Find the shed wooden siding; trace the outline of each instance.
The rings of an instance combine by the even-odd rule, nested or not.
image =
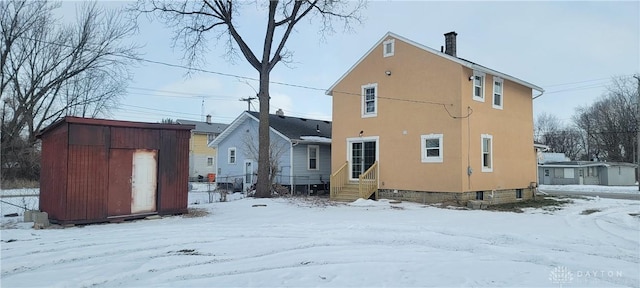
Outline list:
[[[67,135],[68,125],[61,125],[58,129],[47,135],[47,141],[43,141],[42,146],[42,155],[41,161],[48,164],[41,166],[40,185],[40,192],[39,203],[41,210],[49,212],[49,216],[53,218],[64,218],[64,208],[67,200],[66,193],[55,193],[67,190],[67,163],[68,151],[66,148],[68,144],[68,139]],[[63,177],[56,177],[56,175],[63,175]]]
[[[84,223],[105,221],[109,216],[126,216],[131,213],[130,203],[123,203],[119,209],[116,202],[123,199],[131,201],[126,192],[120,193],[123,187],[130,188],[130,183],[132,159],[133,151],[141,149],[153,150],[157,151],[158,161],[157,168],[158,176],[156,194],[157,207],[155,212],[162,215],[167,214],[185,213],[187,209],[188,177],[188,160],[190,131],[191,125],[170,125],[102,120],[68,117],[60,123],[56,123],[41,133],[43,151],[42,160],[40,209],[49,213],[49,217],[53,222],[68,223]],[[120,173],[124,166],[129,169],[127,175]],[[110,161],[119,156],[124,159]]]

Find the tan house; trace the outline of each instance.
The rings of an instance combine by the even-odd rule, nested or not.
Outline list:
[[[206,181],[209,174],[215,174],[216,160],[216,149],[208,146],[208,144],[216,138],[223,130],[227,128],[228,124],[216,123],[211,123],[211,115],[207,115],[206,122],[185,120],[181,119],[175,120],[179,124],[184,124],[195,125],[195,129],[191,130],[191,134],[189,144],[189,175],[190,181]]]
[[[536,184],[536,150],[534,146],[532,100],[535,89],[540,95],[544,90],[536,85],[463,59],[456,56],[456,32],[445,33],[446,49],[434,50],[393,33],[388,33],[348,70],[326,93],[333,97],[332,163],[331,198],[338,200],[353,200],[357,198],[380,198],[427,202],[482,200],[495,203],[531,198]]]

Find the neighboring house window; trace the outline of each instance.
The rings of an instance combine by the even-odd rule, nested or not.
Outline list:
[[[208,139],[208,143],[212,142],[215,138],[215,134],[211,133],[207,134]]]
[[[362,86],[362,117],[373,117],[377,115],[377,84],[368,84]]]
[[[383,57],[387,57],[392,56],[394,55],[395,47],[395,41],[394,39],[390,39],[383,42]]]
[[[213,157],[208,157],[207,160],[207,166],[213,166],[214,162]]]
[[[554,178],[564,178],[564,169],[559,168],[555,168],[554,171]]]
[[[484,134],[481,136],[482,144],[481,142],[482,148],[482,172],[492,172],[493,170],[492,143],[492,135]]]
[[[574,178],[574,169],[572,168],[564,168],[564,178],[570,179]]]
[[[421,158],[423,163],[439,163],[443,162],[443,134],[429,134],[427,135],[421,135],[421,144],[422,156]]]
[[[493,88],[493,102],[492,107],[498,109],[503,109],[503,79],[502,79],[498,77],[494,77],[493,80],[494,81]]]
[[[596,177],[598,176],[598,172],[597,167],[590,167],[588,168],[587,169],[587,176]]]
[[[236,162],[236,148],[234,147],[228,149],[228,163],[231,164],[235,164]]]
[[[522,199],[522,189],[516,189],[516,199]]]
[[[318,170],[319,146],[317,145],[308,145],[308,170]]]
[[[484,102],[484,86],[485,74],[483,73],[474,71],[473,78],[473,100]]]

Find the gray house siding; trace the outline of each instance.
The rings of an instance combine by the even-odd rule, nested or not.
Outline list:
[[[618,166],[614,166],[609,168],[608,166],[607,173],[603,173],[603,184],[613,186],[620,186],[635,185],[635,171],[634,167]]]
[[[308,192],[309,189],[314,190],[318,188],[313,186],[321,185],[329,182],[331,171],[331,149],[329,144],[309,144],[306,143],[302,144],[298,144],[293,147],[294,184],[297,192]],[[311,146],[318,146],[319,150],[318,157],[318,170],[309,170],[308,155],[308,147]]]
[[[605,166],[565,167],[550,167],[542,165],[538,167],[538,180],[540,184],[555,185],[599,185],[616,186],[635,185],[635,168],[631,166],[619,165],[610,165]],[[567,173],[567,170],[573,170],[573,177],[566,178],[566,175],[570,175],[571,172]]]
[[[257,161],[250,151],[248,142],[253,142],[252,146],[258,148],[258,123],[250,119],[247,119],[218,144],[217,151],[218,157],[216,157],[217,163],[217,183],[233,183],[237,181],[243,181],[245,188],[254,183],[257,179]],[[272,131],[270,135],[272,147],[280,151],[279,164],[281,171],[276,177],[276,181],[283,185],[289,185],[290,149],[290,143]],[[235,164],[229,163],[229,148],[235,148],[236,159]],[[248,161],[250,164],[251,176],[244,173]],[[253,183],[246,183],[248,181]]]

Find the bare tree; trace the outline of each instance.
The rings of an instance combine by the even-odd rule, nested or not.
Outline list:
[[[363,1],[354,2],[334,0],[291,0],[283,1],[273,0],[266,2],[257,1],[252,4],[246,2],[226,0],[176,1],[161,1],[149,0],[136,3],[135,10],[144,13],[152,13],[162,20],[170,27],[175,27],[174,43],[184,50],[186,62],[190,65],[196,65],[207,51],[207,34],[217,41],[225,41],[228,53],[231,57],[239,50],[246,60],[259,73],[259,148],[257,197],[270,197],[269,166],[269,100],[270,72],[279,62],[286,61],[292,54],[284,47],[292,32],[304,18],[319,24],[321,33],[334,33],[333,20],[339,20],[347,29],[352,21],[360,21],[359,11],[365,6]],[[267,14],[266,27],[262,47],[251,47],[242,35],[236,24],[236,18],[243,5],[268,5],[265,10]]]
[[[280,165],[280,160],[282,156],[288,149],[287,145],[281,142],[271,141],[269,145],[269,167],[269,185],[273,184],[276,176],[281,172]],[[243,140],[244,148],[243,152],[246,157],[255,161],[259,161],[259,144],[255,137],[257,131],[253,130],[246,134]]]
[[[135,24],[125,20],[122,11],[101,9],[96,2],[79,5],[77,21],[69,24],[62,23],[52,12],[61,5],[44,1],[28,1],[10,0],[0,2],[0,25],[2,48],[0,52],[0,63],[2,71],[0,86],[3,101],[2,142],[3,169],[7,163],[14,163],[23,169],[36,164],[27,162],[25,155],[37,153],[35,136],[42,128],[67,115],[91,117],[108,114],[110,108],[114,107],[125,90],[130,76],[128,68],[135,61],[137,46],[122,42],[135,32]]]
[[[617,77],[612,80],[612,84],[608,88],[607,93],[590,106],[580,107],[574,117],[574,122],[582,131],[586,136],[587,151],[589,158],[596,158],[606,161],[620,161],[633,163],[636,149],[636,134],[640,117],[635,110],[635,100],[638,94],[635,84],[630,77]]]

